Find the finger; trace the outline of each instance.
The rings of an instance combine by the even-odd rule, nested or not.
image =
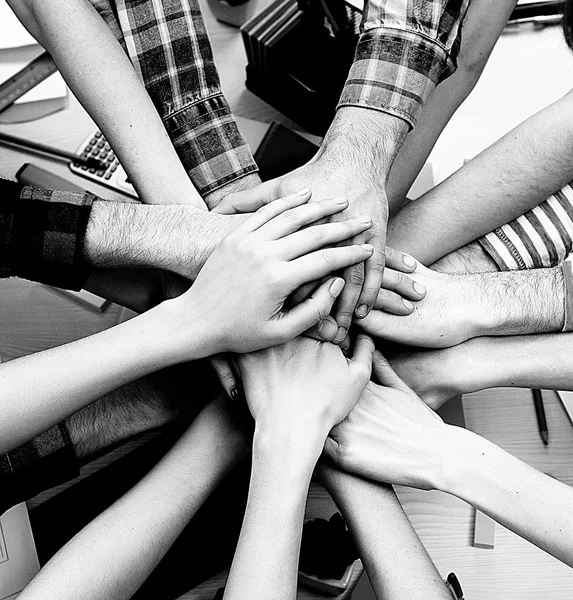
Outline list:
[[[227,357],[223,354],[218,354],[210,357],[211,364],[217,375],[225,391],[229,397],[233,397],[232,392],[233,389],[237,389],[239,385],[231,364]]]
[[[374,251],[371,257],[365,262],[364,269],[364,281],[357,304],[355,313],[358,318],[364,318],[372,310],[382,283],[385,264],[385,256],[381,246],[374,242]]]
[[[395,292],[405,298],[416,301],[421,300],[426,294],[427,290],[424,286],[407,275],[401,272],[385,267],[382,283],[382,288]]]
[[[321,280],[311,282],[302,286],[296,290],[292,293],[288,300],[290,307],[294,306],[311,296],[314,291],[325,281],[328,277],[324,278],[319,279]]]
[[[307,203],[310,199],[311,195],[310,189],[306,188],[294,194],[290,194],[266,205],[261,208],[237,227],[236,232],[252,232],[257,230],[263,225],[288,210]]]
[[[386,358],[377,350],[373,353],[373,371],[379,383],[383,386],[407,392],[413,393],[412,391],[395,372]]]
[[[211,212],[222,214],[234,214],[254,212],[278,198],[276,181],[270,181],[251,188],[231,193],[223,197]]]
[[[368,244],[362,244],[332,248],[328,248],[313,252],[302,257],[294,260],[287,263],[287,268],[290,273],[289,281],[294,288],[298,288],[304,284],[318,279],[329,274],[346,268],[350,266],[364,261],[373,253],[373,247]]]
[[[335,337],[338,330],[338,326],[336,322],[332,317],[328,316],[312,327],[305,332],[304,335],[316,340],[326,342],[331,342]]]
[[[341,278],[334,278],[327,281],[316,290],[311,297],[307,299],[284,315],[280,318],[279,325],[281,329],[280,336],[284,341],[294,338],[323,320],[327,318],[336,299],[344,288],[344,280]]]
[[[356,264],[346,269],[343,275],[346,282],[346,286],[341,296],[336,309],[334,317],[338,324],[339,328],[336,338],[334,339],[334,343],[338,344],[342,343],[346,336],[351,324],[357,302],[361,292],[364,279],[364,264]],[[372,251],[370,255],[375,251],[372,246]]]
[[[386,267],[407,273],[414,272],[418,264],[415,258],[410,255],[390,247],[386,246],[385,252],[386,262]]]
[[[351,361],[352,368],[357,369],[366,376],[365,379],[365,384],[370,378],[374,351],[376,350],[372,339],[368,336],[363,334],[359,334],[356,339],[353,355]]]
[[[402,316],[408,315],[412,313],[414,309],[414,305],[408,300],[393,292],[381,288],[374,308],[376,309],[391,314]]]
[[[348,207],[348,201],[344,198],[337,198],[318,202],[308,203],[283,212],[260,227],[259,232],[263,239],[270,240],[278,240],[288,235],[293,233],[306,226],[326,217],[339,213]]]
[[[371,225],[371,219],[368,217],[332,223],[323,224],[310,227],[287,236],[274,243],[280,257],[285,260],[292,260],[322,247],[334,245],[338,243],[349,239],[366,231]]]

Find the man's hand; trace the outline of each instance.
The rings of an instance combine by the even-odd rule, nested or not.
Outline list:
[[[479,276],[469,275],[449,275],[438,273],[418,264],[415,272],[408,276],[428,290],[426,296],[419,302],[414,305],[414,309],[409,315],[401,316],[392,315],[377,309],[358,323],[366,333],[374,337],[379,337],[393,342],[422,347],[442,348],[452,346],[486,332],[489,327],[490,319],[481,297],[485,291],[480,284]],[[384,305],[382,295],[375,305],[375,310]]]
[[[380,384],[369,383],[352,411],[344,421],[332,430],[324,448],[325,455],[332,460],[338,467],[366,478],[398,485],[403,485],[424,489],[434,489],[440,477],[440,439],[446,427],[439,416],[430,409],[395,373],[387,361],[378,351],[374,353],[373,371]]]
[[[363,264],[356,265],[344,271],[345,288],[339,301],[335,316],[339,329],[335,342],[339,343],[344,340],[354,314],[360,318],[366,316],[373,307],[381,286],[385,260],[385,246],[388,211],[385,189],[386,179],[394,157],[408,128],[404,121],[383,113],[359,108],[345,107],[340,109],[317,155],[309,163],[284,176],[242,193],[241,205],[254,209],[286,194],[294,192],[302,187],[309,187],[313,193],[313,200],[337,197],[346,197],[350,205],[343,215],[330,217],[333,221],[365,214],[371,217],[373,225],[368,231],[353,239],[352,243],[371,243],[374,247],[374,254]],[[222,199],[215,210],[222,213],[236,212],[237,197]]]

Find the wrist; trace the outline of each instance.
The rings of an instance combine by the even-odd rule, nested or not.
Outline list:
[[[257,454],[262,456],[278,458],[282,464],[282,468],[291,473],[300,472],[311,474],[321,454],[328,432],[322,431],[320,427],[312,429],[292,423],[273,423],[258,421],[256,425],[253,440],[253,455]]]
[[[155,325],[146,331],[151,343],[160,346],[166,358],[166,366],[186,361],[196,360],[213,355],[221,351],[222,341],[217,339],[210,331],[213,325],[209,323],[209,319],[203,318],[194,309],[194,304],[190,297],[191,290],[188,292],[171,300],[167,300],[143,315],[153,318]]]
[[[484,273],[479,275],[482,283],[481,301],[486,305],[480,313],[482,320],[478,335],[520,335],[532,333],[544,333],[561,331],[564,320],[564,287],[562,270],[558,267],[549,269],[535,269],[524,271],[514,271],[495,273]]]
[[[223,186],[205,195],[204,200],[211,211],[226,195],[252,188],[260,184],[261,180],[258,173],[251,173],[240,178],[230,182]]]
[[[401,119],[380,111],[356,107],[340,107],[315,159],[320,160],[334,161],[347,166],[359,168],[362,175],[361,179],[371,186],[376,185],[384,186],[394,159],[408,131],[408,125]]]

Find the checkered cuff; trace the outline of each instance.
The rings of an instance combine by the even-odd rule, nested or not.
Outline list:
[[[496,263],[499,269],[503,271],[553,267],[561,263],[573,250],[573,188],[569,184],[547,200],[525,214],[479,239],[480,244]]]
[[[355,58],[337,108],[345,106],[357,106],[383,111],[403,119],[413,128],[420,110],[429,95],[438,83],[455,71],[455,65],[450,55],[442,45],[422,35],[398,29],[380,27],[366,31],[361,37],[356,49]]]
[[[44,432],[28,443],[0,457],[0,487],[3,491],[0,497],[0,514],[17,504],[30,498],[45,490],[75,478],[80,474],[74,449],[65,424],[61,423]]]
[[[205,195],[235,180],[243,177],[258,170],[246,141],[240,132],[224,96],[218,94],[206,99],[202,99],[188,105],[172,114],[164,117],[164,123],[175,148],[193,183],[201,195]]]
[[[59,287],[80,290],[89,275],[89,270],[83,262],[83,245],[92,203],[96,197],[88,193],[74,193],[59,191],[53,191],[1,181],[0,186],[2,197],[0,204],[0,277],[17,276]]]

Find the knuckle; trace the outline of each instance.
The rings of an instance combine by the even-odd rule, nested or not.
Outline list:
[[[362,268],[358,267],[359,268],[354,268],[350,269],[347,275],[346,279],[348,284],[355,286],[362,286],[364,282],[364,274]]]
[[[322,260],[325,264],[326,266],[331,267],[333,266],[333,256],[331,251],[327,249],[320,251],[320,256]]]
[[[306,230],[307,236],[313,240],[316,241],[320,241],[324,240],[325,235],[323,229],[320,227],[311,227]]]

